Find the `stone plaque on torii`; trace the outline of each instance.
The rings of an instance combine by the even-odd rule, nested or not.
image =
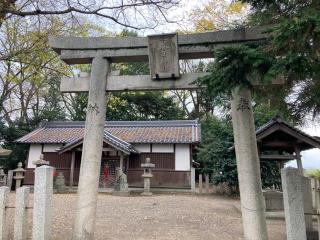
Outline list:
[[[49,38],[49,44],[60,56],[60,58],[68,64],[91,64],[91,73],[87,76],[68,78],[62,78],[60,89],[63,92],[84,92],[89,91],[84,138],[78,189],[78,200],[73,235],[73,239],[93,239],[100,167],[101,156],[95,153],[102,151],[103,135],[106,112],[106,91],[123,91],[185,89],[195,89],[200,88],[193,83],[200,77],[204,76],[209,73],[199,73],[179,74],[179,60],[186,59],[213,58],[212,48],[230,44],[262,40],[266,38],[265,27],[255,27],[231,30],[183,35],[169,34],[146,37],[137,37],[115,38],[98,37],[86,38],[53,36]],[[110,74],[110,63],[129,62],[138,62],[136,61],[149,62],[150,66],[150,75],[126,76],[114,76]],[[250,202],[255,206],[262,206],[262,190],[261,198],[250,200],[255,195],[260,183],[256,174],[246,176],[242,184],[250,185],[247,192],[242,197],[244,202]],[[244,206],[243,213],[244,224],[252,226],[259,220],[252,223],[251,219],[257,217],[255,212],[246,214],[247,210]],[[245,228],[245,236],[253,236],[262,230],[258,227],[252,231]],[[236,145],[236,149],[244,150]],[[241,116],[238,121],[244,121]],[[257,166],[253,163],[254,170]],[[239,115],[244,113],[240,110]],[[261,196],[259,190],[257,195]],[[250,132],[249,136],[254,135]],[[259,213],[263,211],[260,208]]]

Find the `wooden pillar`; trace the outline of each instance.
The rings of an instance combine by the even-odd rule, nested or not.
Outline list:
[[[71,164],[70,175],[69,184],[70,190],[72,190],[74,178],[74,173],[75,157],[75,151],[72,152]]]
[[[297,166],[301,175],[303,176],[304,175],[302,161],[301,156],[300,152],[301,153],[300,149],[298,145],[295,145],[295,152],[296,156]]]
[[[123,172],[123,154],[124,153],[120,152],[120,168]]]
[[[109,60],[98,56],[93,58],[91,68],[91,76],[89,86],[89,94],[86,115],[84,138],[79,180],[78,189],[78,195],[77,204],[75,208],[75,219],[72,240],[78,240],[83,239],[90,240],[94,240],[94,230],[95,224],[99,182],[101,163],[101,155],[103,147],[103,139],[106,111],[106,105],[107,101],[106,96],[106,91],[107,77],[109,70]]]

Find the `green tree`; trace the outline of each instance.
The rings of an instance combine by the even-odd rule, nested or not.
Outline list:
[[[235,153],[232,149],[234,143],[231,119],[227,118],[218,118],[214,116],[208,116],[201,121],[202,134],[201,139],[201,143],[198,148],[196,158],[201,165],[201,172],[208,173],[213,173],[213,177],[212,179],[214,184],[225,183],[235,191],[238,191],[238,177]],[[262,184],[264,188],[275,186],[278,187],[281,185],[279,168],[277,164],[273,162],[261,161],[260,163]],[[272,118],[272,112],[265,112],[261,111],[261,108],[256,108],[254,114],[255,114],[256,122],[260,125],[256,125],[257,128],[264,124]]]
[[[320,81],[319,77],[320,75],[320,2],[316,0],[300,1],[302,0],[284,1],[252,0],[242,0],[252,5],[253,14],[250,17],[250,25],[265,24],[272,24],[270,31],[270,37],[266,43],[264,50],[275,59],[273,64],[278,74],[282,74],[286,79],[286,83],[285,87],[290,97],[289,105],[296,118],[304,119],[306,116],[311,115],[315,117],[320,115],[320,100],[318,92]]]
[[[167,96],[162,92],[127,92],[129,93],[124,93],[113,96],[108,103],[107,112],[107,120],[163,120],[184,119],[186,114],[180,109],[172,96]]]

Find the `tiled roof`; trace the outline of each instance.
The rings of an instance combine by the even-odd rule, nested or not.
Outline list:
[[[284,121],[281,117],[277,116],[276,116],[270,120],[265,124],[260,127],[256,130],[256,136],[257,140],[260,140],[265,137],[264,134],[266,131],[274,127],[276,131],[277,130],[279,126],[283,126],[285,128],[290,129],[292,133],[294,133],[296,137],[302,138],[304,139],[299,139],[303,142],[305,141],[303,140],[308,140],[308,144],[313,147],[318,148],[320,147],[320,137],[315,137],[311,136],[304,132],[290,125]],[[233,146],[229,148],[229,150],[233,150],[235,146]],[[309,148],[301,149],[303,150],[311,148],[312,147],[307,147]]]
[[[281,117],[277,116],[276,116],[273,118],[265,124],[260,127],[256,130],[256,135],[258,140],[260,136],[260,135],[264,133],[266,130],[271,128],[276,125],[281,125],[286,127],[292,130],[297,134],[307,138],[313,141],[318,144],[320,144],[320,139],[317,137],[315,137],[311,136],[304,132],[290,125],[284,121]]]
[[[174,120],[170,121],[109,121],[105,123],[105,130],[117,138],[128,143],[196,143],[200,141],[200,125],[197,120]],[[36,130],[15,141],[19,143],[69,143],[84,137],[84,122],[44,122]]]
[[[110,145],[119,150],[126,153],[126,154],[133,153],[137,153],[137,151],[131,144],[124,141],[112,135],[110,132],[106,131],[105,130],[103,140]],[[83,137],[80,138],[75,140],[69,143],[68,143],[59,150],[59,153],[62,153],[71,149],[83,143]]]

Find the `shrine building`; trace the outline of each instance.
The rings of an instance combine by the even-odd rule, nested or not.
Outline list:
[[[197,120],[172,120],[170,121],[111,121],[105,122],[103,144],[103,150],[101,156],[100,187],[112,187],[115,180],[116,167],[122,168],[123,172],[127,174],[129,187],[143,187],[143,180],[141,176],[143,172],[141,165],[148,156],[155,165],[151,182],[151,187],[176,188],[189,189],[194,188],[195,175],[193,166],[192,155],[195,147],[200,141],[200,125]],[[63,172],[67,184],[71,186],[77,186],[79,178],[85,123],[80,121],[72,122],[54,121],[56,122],[44,122],[36,129],[30,133],[22,137],[15,142],[30,145],[28,156],[26,162],[26,171],[24,185],[33,185],[34,181],[34,162],[39,160],[41,154],[43,154],[45,160],[59,172]],[[103,179],[104,174],[107,174],[107,186]]]

